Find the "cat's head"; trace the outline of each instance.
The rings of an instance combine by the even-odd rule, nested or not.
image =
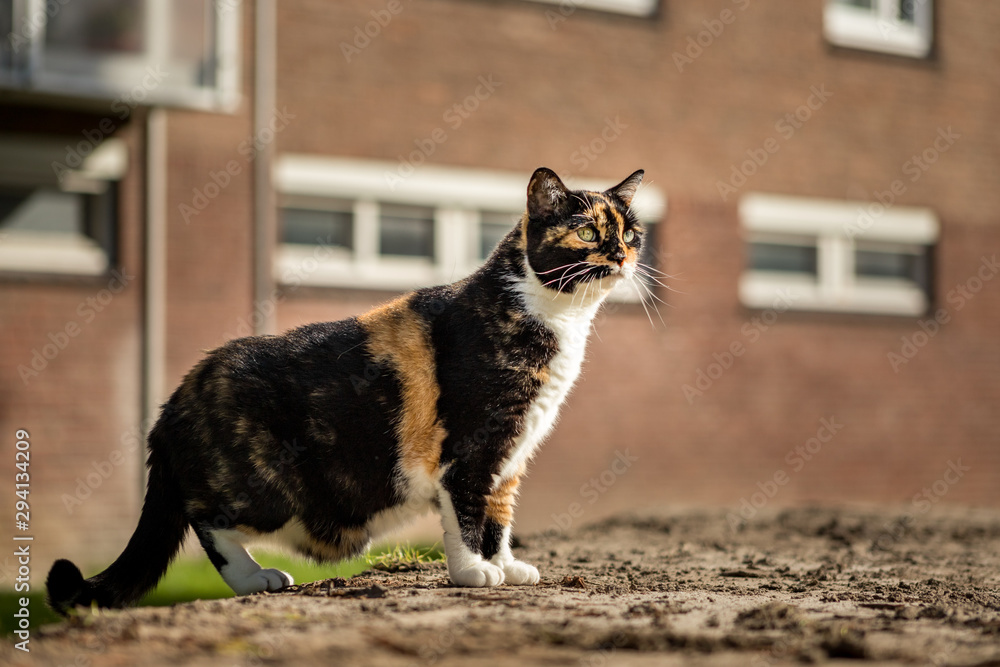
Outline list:
[[[631,209],[631,204],[645,172],[639,169],[617,185],[602,192],[582,190],[569,190],[552,170],[539,167],[532,176],[527,189],[527,214],[523,222],[528,263],[542,284],[555,292],[570,294],[589,287],[596,293],[598,284],[603,291],[608,291],[618,280],[633,277],[646,232]]]

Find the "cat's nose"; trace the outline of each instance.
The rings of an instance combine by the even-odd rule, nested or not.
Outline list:
[[[626,254],[623,249],[620,248],[613,254],[608,258],[617,263],[619,267],[622,267],[626,259]]]

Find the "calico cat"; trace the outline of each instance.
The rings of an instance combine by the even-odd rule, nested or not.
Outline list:
[[[532,585],[540,581],[537,568],[515,559],[509,546],[512,515],[519,480],[535,450],[554,425],[560,407],[579,374],[592,319],[612,287],[634,277],[645,232],[629,207],[644,175],[641,169],[607,192],[570,191],[553,171],[540,167],[529,180],[526,213],[478,271],[454,284],[416,290],[356,318],[303,326],[281,335],[238,338],[215,350],[193,368],[167,402],[148,438],[148,486],[138,526],[121,556],[104,571],[87,580],[71,561],[58,560],[48,574],[49,605],[63,614],[77,604],[116,607],[135,603],[160,580],[191,527],[226,583],[238,594],[277,590],[293,583],[285,572],[260,567],[242,545],[259,537],[276,538],[314,560],[338,560],[361,555],[375,538],[432,508],[440,511],[450,580],[460,586]]]

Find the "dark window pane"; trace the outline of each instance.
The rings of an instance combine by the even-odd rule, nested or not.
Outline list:
[[[13,236],[34,235],[39,239],[49,238],[55,241],[68,238],[88,239],[102,250],[110,263],[115,262],[117,247],[117,225],[116,218],[117,188],[110,182],[102,193],[94,194],[70,193],[47,187],[32,188],[0,187],[0,237],[9,234]]]
[[[0,228],[5,232],[39,232],[78,235],[84,234],[84,196],[76,193],[67,193],[52,189],[39,188],[32,190],[0,191]]]
[[[846,5],[859,8],[871,10],[874,8],[874,0],[835,0],[839,4]]]
[[[750,268],[757,270],[770,271],[782,271],[815,274],[817,273],[817,250],[815,246],[806,246],[765,243],[750,243],[749,248],[749,260]]]
[[[381,254],[433,258],[434,254],[434,229],[433,208],[390,205],[383,204],[380,208],[379,241],[379,250]]]
[[[68,3],[56,5],[60,8],[49,17],[45,33],[46,46],[55,50],[83,54],[140,53],[146,49],[145,34],[146,0],[75,0]]]
[[[13,16],[13,9],[11,0],[0,0],[0,41],[0,74],[11,67],[12,49],[12,45],[17,39],[18,43],[23,36],[20,29],[14,35]]]
[[[351,249],[353,245],[353,216],[350,211],[338,210],[318,210],[294,208],[284,208],[282,212],[283,222],[283,239],[284,243],[303,244],[315,244],[335,246]]]
[[[500,241],[512,230],[518,222],[520,216],[508,213],[485,212],[481,213],[480,231],[480,238],[479,259],[487,258]]]
[[[857,250],[855,254],[855,271],[858,276],[869,277],[883,277],[907,279],[922,285],[926,284],[927,268],[927,261],[926,254],[917,254],[864,250]]]
[[[898,15],[897,17],[900,21],[913,24],[915,21],[915,7],[917,0],[900,0]]]

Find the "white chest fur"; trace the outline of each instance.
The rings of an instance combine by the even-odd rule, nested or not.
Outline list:
[[[542,387],[525,416],[524,427],[510,455],[501,468],[498,481],[507,479],[516,474],[529,460],[556,422],[560,408],[579,376],[593,319],[609,289],[599,291],[592,284],[588,294],[584,286],[577,289],[584,294],[556,294],[550,289],[545,288],[530,269],[528,278],[518,281],[517,286],[527,310],[555,334],[558,345],[558,352],[548,365],[549,381]]]

